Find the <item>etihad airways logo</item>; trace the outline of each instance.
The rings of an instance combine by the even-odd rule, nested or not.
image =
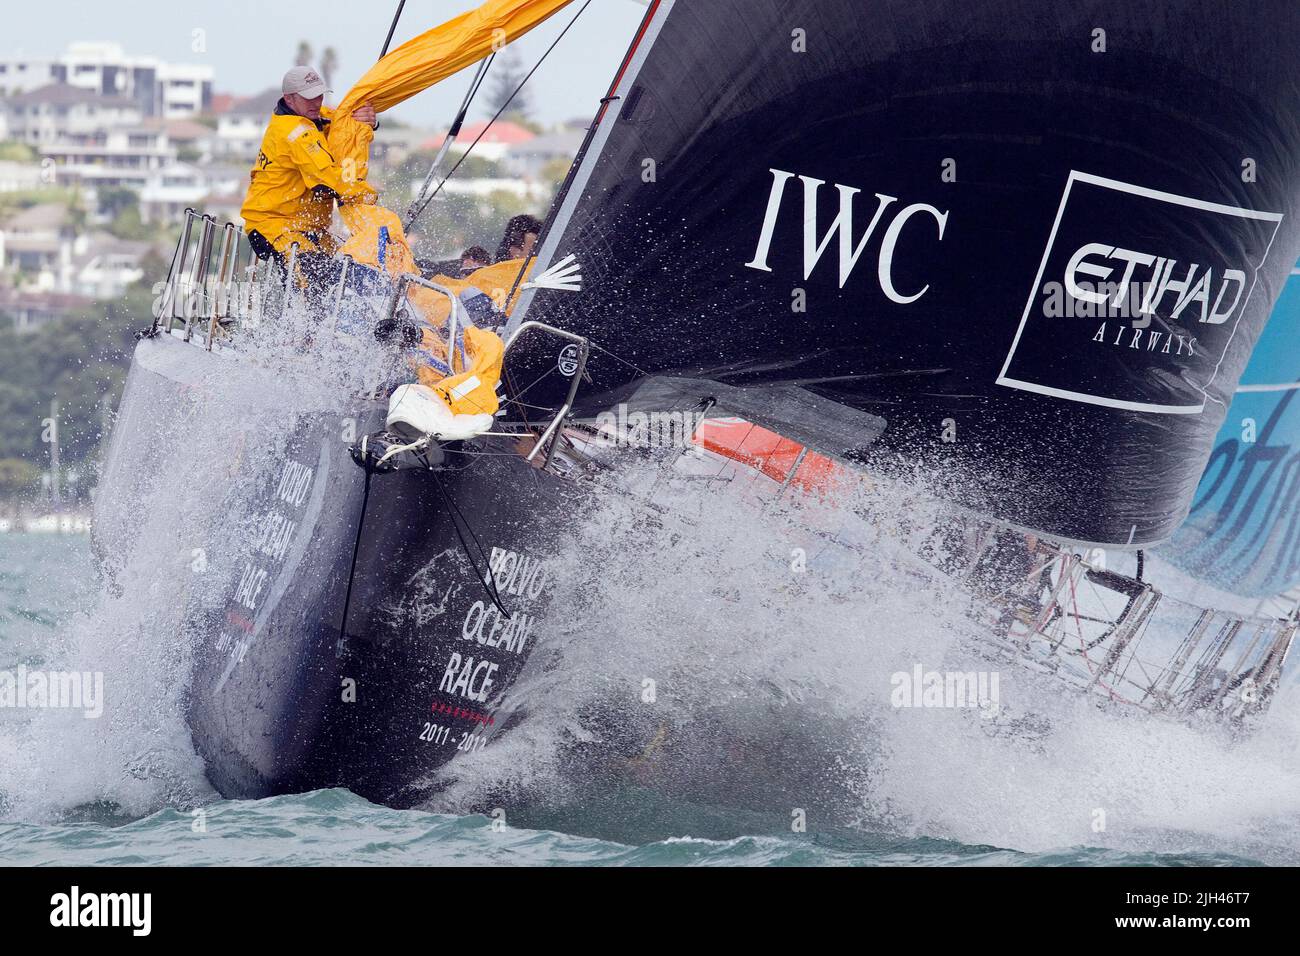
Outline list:
[[[1217,325],[1229,320],[1241,302],[1247,283],[1246,272],[1235,268],[1224,268],[1218,276],[1213,267],[1193,262],[1181,263],[1176,259],[1091,241],[1079,246],[1065,267],[1063,290],[1069,295],[1062,313],[1088,317],[1090,313],[1098,317],[1130,317],[1140,321],[1134,327],[1145,327],[1140,320],[1162,314],[1177,322],[1189,308],[1188,317],[1200,323]],[[1050,315],[1055,292],[1062,287],[1049,282],[1043,288],[1050,297],[1045,304],[1045,313]]]
[[[1283,215],[1204,201],[1071,170],[1021,321],[996,381],[999,385],[1084,403],[1159,414],[1197,414],[1204,409],[1208,392],[1248,306],[1256,275],[1264,262]],[[1260,330],[1248,326],[1241,334],[1254,337]]]
[[[928,226],[937,242],[943,239],[949,213],[920,202],[896,208],[899,198],[877,193],[870,221],[861,236],[854,236],[855,199],[862,189],[835,183],[838,194],[838,211],[823,235],[818,230],[818,193],[826,181],[799,174],[803,187],[803,278],[809,279],[833,240],[837,240],[839,288],[844,288],[874,234],[885,223],[876,262],[876,278],[887,299],[899,304],[910,304],[921,298],[930,287],[926,284],[917,289],[901,290],[896,286],[893,267],[899,241],[905,229],[919,230]],[[772,168],[773,182],[754,257],[745,266],[771,273],[768,260],[787,184],[797,174]]]

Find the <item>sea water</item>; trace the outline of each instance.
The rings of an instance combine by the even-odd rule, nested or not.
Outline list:
[[[624,503],[595,508],[551,567],[562,613],[539,625],[537,653],[512,695],[528,700],[526,719],[472,759],[452,762],[440,795],[418,810],[392,811],[339,789],[246,802],[223,800],[208,786],[183,720],[184,663],[173,621],[146,606],[167,599],[156,591],[112,592],[96,576],[87,536],[0,535],[0,669],[107,671],[109,691],[102,717],[56,709],[0,708],[0,860],[12,864],[172,864],[889,865],[1294,864],[1300,857],[1300,767],[1293,695],[1285,691],[1256,735],[1236,742],[1154,718],[1104,713],[1082,697],[1040,692],[1003,668],[1001,695],[1014,719],[990,722],[968,707],[890,707],[890,678],[918,664],[942,666],[971,625],[958,608],[869,553],[847,562],[808,530],[817,520],[699,486],[674,487],[659,476],[646,487],[690,516],[691,540]],[[596,768],[574,756],[595,742],[607,745]]]

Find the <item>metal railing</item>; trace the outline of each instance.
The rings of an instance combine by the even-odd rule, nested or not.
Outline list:
[[[448,366],[455,373],[453,354],[458,330],[464,323],[462,316],[463,305],[456,293],[446,287],[409,272],[399,277],[390,296],[389,304],[385,311],[386,318],[396,320],[405,308],[407,300],[407,291],[412,284],[437,292],[447,298],[450,307],[446,332],[448,353]]]
[[[237,283],[242,237],[235,223],[218,224],[214,217],[201,214],[190,208],[185,210],[184,225],[173,254],[166,282],[150,331],[171,333],[178,323],[183,327],[183,339],[190,341],[201,319],[208,318],[205,345],[210,350],[221,326],[240,317],[245,305]],[[251,280],[256,268],[256,261],[250,249],[247,271]],[[218,229],[222,234],[215,258],[213,253]]]
[[[292,244],[282,266],[274,257],[259,259],[234,222],[218,223],[214,217],[186,208],[183,227],[173,254],[165,287],[150,331],[171,333],[180,325],[184,341],[192,341],[201,320],[206,319],[205,346],[210,351],[225,327],[234,323],[257,324],[266,314],[272,289],[281,287],[284,297],[279,309],[286,310],[292,305],[299,285],[295,278],[300,250],[297,243]],[[538,321],[526,321],[513,331],[503,346],[503,363],[526,332],[541,332],[574,345],[578,351],[566,399],[539,435],[534,445],[526,459],[532,463],[545,449],[541,467],[547,468],[559,441],[558,433],[571,411],[588,361],[590,346],[586,338]],[[460,296],[447,287],[416,274],[403,274],[394,281],[382,314],[386,319],[399,320],[406,308],[410,286],[425,288],[446,298],[449,306],[446,334],[448,366],[456,373],[455,356],[458,335],[468,323]],[[336,334],[350,280],[359,264],[343,255],[326,325],[330,338]],[[241,283],[241,250],[248,246]],[[281,271],[280,281],[271,281],[276,271]]]
[[[1050,564],[1025,578],[1020,587],[1004,594],[1017,606],[1031,610],[1011,622],[1006,635],[1018,651],[1029,652],[1033,646],[1061,665],[1053,671],[1080,689],[1144,709],[1187,717],[1206,716],[1241,722],[1265,710],[1281,678],[1283,666],[1300,627],[1295,620],[1252,617],[1195,606],[1172,597],[1148,583],[1096,568],[1074,555],[1061,551]],[[1055,580],[1048,587],[1041,575],[1055,565]]]
[[[511,350],[526,331],[538,330],[576,345],[579,350],[566,399],[527,456],[527,460],[532,462],[542,448],[546,447],[546,454],[540,466],[544,469],[548,466],[558,443],[558,431],[573,406],[579,386],[584,375],[591,345],[586,338],[538,321],[526,321],[519,325],[506,341],[503,356],[503,365]]]

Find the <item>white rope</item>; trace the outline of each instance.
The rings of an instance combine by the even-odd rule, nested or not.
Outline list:
[[[395,446],[390,446],[381,458],[376,462],[376,467],[381,466],[391,458],[404,452],[411,451],[421,451],[427,448],[431,441],[431,436],[426,435],[415,441],[405,445]]]

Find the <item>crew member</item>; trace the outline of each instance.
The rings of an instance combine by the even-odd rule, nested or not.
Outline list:
[[[297,65],[282,77],[282,99],[278,100],[250,175],[250,183],[241,212],[253,251],[261,258],[271,256],[283,263],[294,243],[298,244],[298,261],[309,282],[326,268],[338,245],[330,231],[334,203],[375,203],[377,190],[342,167],[330,152],[326,136],[333,110],[321,106],[328,89],[315,69]],[[352,111],[353,118],[377,128],[375,109],[368,103]]]
[[[515,216],[508,221],[505,232],[496,254],[496,262],[500,262],[526,258],[532,254],[542,227],[541,221],[530,215],[524,214]]]
[[[491,264],[491,260],[486,250],[480,246],[472,246],[464,251],[461,256],[458,277],[464,279],[472,273]]]

